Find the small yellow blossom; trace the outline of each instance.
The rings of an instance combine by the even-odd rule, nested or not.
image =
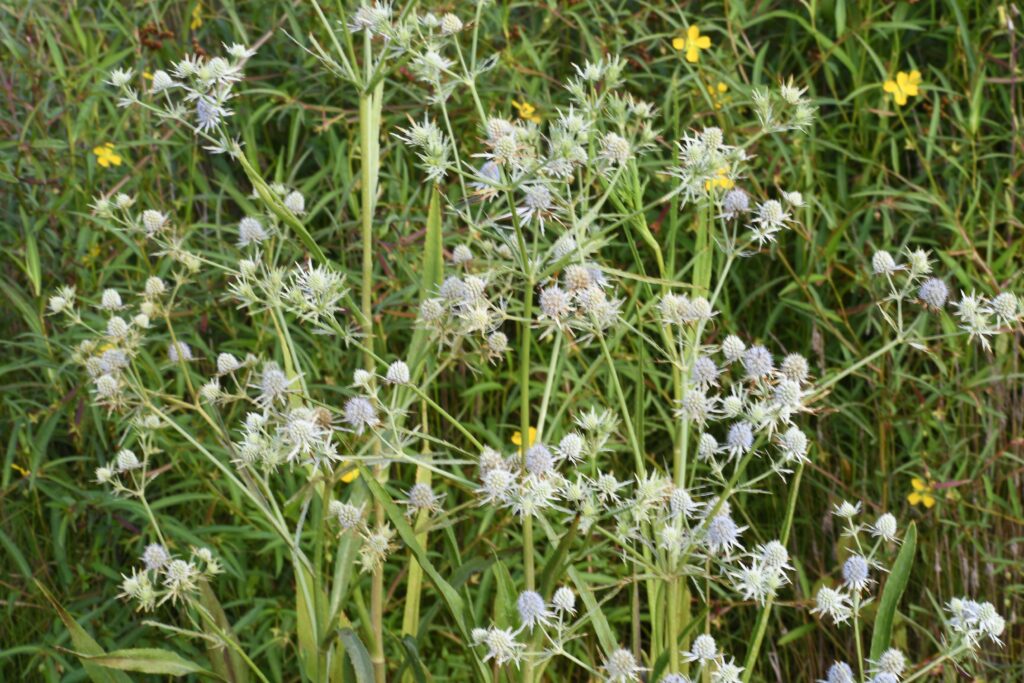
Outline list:
[[[895,80],[886,80],[883,86],[884,91],[893,95],[894,100],[897,106],[902,106],[906,105],[908,101],[908,97],[916,97],[919,93],[919,86],[921,82],[921,73],[917,70],[912,70],[909,74],[901,71],[897,73]]]
[[[112,166],[120,166],[123,160],[121,156],[116,153],[113,143],[107,143],[93,148],[92,152],[97,158],[97,162],[101,166],[105,168]]]
[[[529,427],[528,434],[529,442],[528,447],[532,447],[535,443],[537,431],[535,427]],[[511,442],[517,446],[522,446],[522,436],[521,432],[517,430],[511,437]]]
[[[522,103],[512,100],[512,106],[516,108],[521,119],[530,121],[536,124],[540,124],[542,119],[536,112],[536,107],[525,100]]]
[[[192,17],[190,25],[190,30],[195,30],[199,28],[203,25],[202,12],[203,10],[201,2],[197,2],[192,12]]]
[[[935,505],[936,501],[934,494],[934,486],[933,482],[914,477],[911,482],[913,490],[907,497],[908,502],[912,505],[916,505],[923,504],[925,508],[930,509]]]
[[[153,74],[147,71],[145,71],[141,74],[145,80],[153,80]]]
[[[728,175],[729,167],[723,167],[718,170],[716,175],[713,179],[705,181],[705,190],[709,192],[712,188],[729,190],[733,188],[735,184],[733,180]]]
[[[359,477],[359,469],[353,465],[348,471],[341,475],[340,480],[345,483],[350,483]]]
[[[711,38],[705,35],[701,35],[699,27],[693,24],[688,28],[686,37],[679,36],[673,39],[672,44],[673,48],[679,51],[685,50],[685,57],[688,62],[695,63],[699,60],[700,51],[711,48]]]

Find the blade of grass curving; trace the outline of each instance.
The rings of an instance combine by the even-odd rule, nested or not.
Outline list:
[[[369,652],[356,633],[350,628],[343,628],[338,631],[338,636],[345,646],[345,651],[352,662],[356,677],[357,683],[372,683],[374,679],[374,671]]]
[[[889,646],[893,624],[898,605],[908,583],[916,549],[916,540],[917,536],[916,523],[911,522],[904,537],[902,546],[883,590],[874,626],[870,649],[870,659],[876,661]]]
[[[229,680],[216,673],[209,671],[171,651],[154,648],[142,648],[138,649],[122,649],[103,654],[92,655],[76,653],[84,661],[90,661],[110,669],[141,673],[167,675],[177,677],[195,675],[216,680]]]
[[[82,662],[84,668],[90,679],[95,683],[131,683],[131,679],[125,674],[119,671],[111,671],[89,660],[89,657],[106,655],[105,651],[60,604],[49,591],[38,579],[33,579],[36,587],[53,608],[69,632],[76,654]]]
[[[222,677],[235,683],[246,683],[249,679],[249,674],[247,666],[238,653],[233,647],[221,647],[211,644],[207,649],[207,655],[215,672]],[[226,615],[220,603],[207,581],[201,581],[199,589],[199,602],[208,612],[219,632],[212,635],[229,638],[234,642],[235,646],[239,645],[238,640]]]

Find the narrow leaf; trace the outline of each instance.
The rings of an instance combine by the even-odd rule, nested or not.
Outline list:
[[[356,633],[350,628],[343,628],[338,631],[338,635],[345,646],[345,650],[352,662],[356,677],[357,683],[373,683],[374,679],[373,665],[368,651]]]
[[[917,532],[915,523],[911,522],[904,537],[902,546],[884,587],[876,617],[870,650],[870,659],[876,661],[890,645],[893,624],[898,605],[908,583],[916,549]]]
[[[84,668],[90,679],[95,683],[131,683],[130,679],[123,673],[116,671],[110,671],[88,660],[88,656],[98,656],[106,654],[104,650],[64,608],[58,603],[54,597],[42,583],[35,579],[35,585],[56,612],[68,630],[77,655],[82,662]]]
[[[194,674],[218,680],[227,680],[215,674],[173,652],[155,648],[143,648],[139,649],[123,649],[100,655],[89,655],[77,652],[79,657],[111,669],[143,673],[169,675],[176,677]]]

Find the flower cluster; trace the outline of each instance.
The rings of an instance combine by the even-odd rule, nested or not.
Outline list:
[[[885,548],[899,543],[896,519],[889,513],[882,514],[873,524],[855,523],[855,519],[860,513],[861,507],[860,503],[853,504],[845,501],[834,509],[834,515],[845,523],[844,535],[853,541],[855,548],[842,564],[841,573],[842,583],[836,588],[821,586],[816,596],[816,605],[810,612],[830,617],[835,624],[844,623],[851,618],[858,619],[862,608],[872,600],[869,588],[877,583],[875,576],[885,569],[877,557]],[[866,539],[862,539],[862,534],[868,534],[875,540],[869,547]]]
[[[889,288],[889,294],[885,301],[897,303],[897,314],[894,318],[885,307],[881,307],[886,321],[901,335],[914,329],[914,323],[908,325],[904,323],[902,303],[914,297],[929,312],[939,313],[945,310],[950,300],[951,292],[945,281],[931,275],[933,268],[930,256],[924,249],[904,250],[905,263],[901,263],[889,252],[884,250],[876,251],[872,257],[871,264],[874,275],[886,278]],[[990,298],[973,291],[969,294],[961,292],[959,301],[951,303],[959,329],[968,335],[969,339],[976,341],[987,351],[991,350],[990,337],[1002,332],[1016,329],[1024,314],[1018,296],[1006,290]]]
[[[143,567],[133,568],[131,574],[123,576],[120,597],[135,603],[137,611],[149,612],[168,601],[174,604],[191,601],[198,591],[201,583],[222,572],[220,565],[208,548],[192,547],[190,559],[186,560],[175,557],[163,545],[155,543],[146,547],[141,559]]]

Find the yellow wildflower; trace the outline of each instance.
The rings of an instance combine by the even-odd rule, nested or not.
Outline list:
[[[909,97],[913,97],[919,95],[919,86],[921,82],[921,73],[917,70],[912,70],[909,74],[901,71],[897,73],[895,80],[886,80],[883,86],[884,91],[893,95],[894,100],[897,106],[902,106],[906,105]]]
[[[202,12],[202,3],[198,1],[192,12],[192,17],[190,25],[190,30],[195,30],[199,28],[203,25]]]
[[[512,106],[516,108],[521,119],[530,121],[536,124],[540,124],[542,119],[536,112],[536,107],[525,100],[522,103],[512,100]]]
[[[350,483],[359,477],[359,469],[353,465],[348,471],[341,475],[340,480],[345,483]]]
[[[528,431],[528,441],[529,439],[528,447],[532,447],[535,444],[537,429],[531,426]],[[511,442],[517,446],[522,446],[522,436],[521,432],[517,430],[511,437]]]
[[[934,495],[934,485],[931,481],[927,481],[914,477],[911,482],[913,490],[907,497],[908,502],[912,505],[916,505],[923,504],[925,508],[931,509],[937,501]]]
[[[712,188],[719,189],[723,189],[728,190],[733,188],[735,184],[733,180],[728,175],[729,167],[723,167],[718,170],[716,175],[713,179],[705,181],[705,190],[709,192]]]
[[[700,34],[699,26],[691,25],[687,31],[686,37],[679,36],[673,39],[672,44],[673,48],[679,51],[685,50],[685,57],[688,62],[695,63],[699,60],[700,51],[711,48],[711,42],[710,37]]]
[[[97,158],[97,163],[104,168],[112,166],[120,166],[123,160],[121,156],[116,153],[113,143],[107,143],[93,148],[92,152]]]

